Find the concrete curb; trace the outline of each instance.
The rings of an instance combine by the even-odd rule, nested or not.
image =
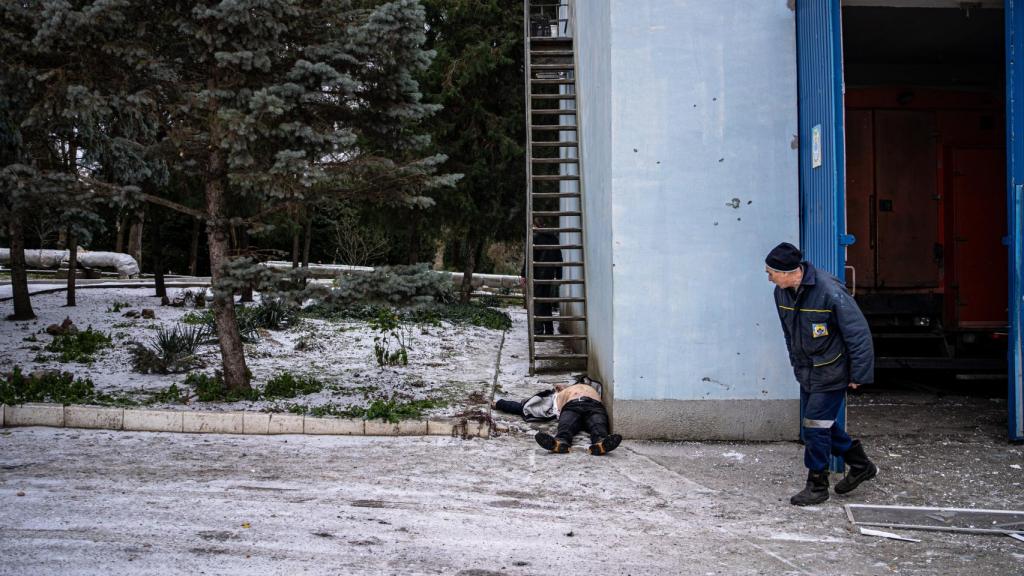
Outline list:
[[[0,423],[3,427],[36,426],[157,432],[233,434],[242,435],[293,434],[316,435],[379,436],[446,436],[468,438],[475,437],[486,438],[502,433],[508,433],[508,427],[493,426],[485,422],[433,420],[406,420],[394,423],[377,420],[363,420],[307,417],[301,415],[278,413],[182,411],[73,405],[65,406],[49,403],[33,403],[21,405],[0,405]]]

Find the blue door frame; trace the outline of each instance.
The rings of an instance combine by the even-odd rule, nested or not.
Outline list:
[[[800,246],[806,258],[818,268],[827,271],[841,279],[845,277],[846,247],[853,239],[845,233],[845,185],[844,118],[841,22],[840,0],[798,0],[796,10],[797,57],[799,112],[798,116],[800,224]],[[839,473],[844,470],[841,458],[833,458],[829,468]],[[845,400],[837,418],[837,426],[845,427]]]
[[[1022,386],[1022,342],[1024,338],[1024,0],[1005,0],[1006,81],[1007,133],[1007,195],[1009,243],[1009,297],[1010,331],[1008,357],[1008,435],[1011,440],[1024,440],[1024,390]]]
[[[805,256],[817,266],[842,279],[845,274],[845,248],[855,240],[845,233],[845,171],[841,9],[840,0],[797,0],[796,23],[799,108],[800,242]],[[1012,440],[1024,440],[1024,0],[1005,0],[1007,158],[1007,206],[1009,238],[1009,314],[1010,332],[1008,354],[1008,437]],[[841,471],[842,463],[834,458],[831,469]],[[845,427],[845,404],[840,413],[840,425]]]

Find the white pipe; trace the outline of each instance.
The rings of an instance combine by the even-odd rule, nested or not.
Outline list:
[[[114,268],[121,278],[136,276],[141,272],[134,258],[127,254],[112,252],[97,252],[79,249],[77,255],[78,264],[87,268]],[[41,249],[25,249],[25,256],[26,265],[34,268],[57,269],[69,261],[69,250]],[[9,265],[10,261],[10,248],[0,248],[0,264]]]

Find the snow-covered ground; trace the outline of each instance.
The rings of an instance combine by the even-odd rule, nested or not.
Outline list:
[[[246,359],[256,388],[261,388],[268,379],[286,371],[296,375],[312,375],[326,384],[324,391],[292,399],[226,403],[153,404],[160,408],[216,410],[284,410],[292,403],[311,408],[331,404],[338,408],[366,405],[371,399],[396,397],[403,400],[444,399],[445,407],[431,410],[430,416],[450,416],[468,410],[486,410],[494,393],[495,375],[501,354],[498,396],[525,397],[565,376],[529,378],[525,310],[507,307],[515,323],[505,336],[501,331],[443,322],[439,326],[408,325],[409,366],[380,368],[372,353],[375,333],[365,322],[305,319],[289,329],[264,332],[258,342],[246,345]],[[183,385],[185,374],[142,374],[131,371],[130,342],[150,342],[158,327],[172,328],[193,308],[162,306],[151,288],[92,288],[78,291],[76,308],[65,307],[65,292],[33,295],[32,302],[38,319],[28,322],[7,322],[0,325],[0,373],[20,366],[23,370],[58,369],[91,379],[100,393],[131,396],[141,401],[173,384]],[[100,352],[92,364],[60,363],[42,348],[53,338],[44,331],[49,324],[60,324],[67,317],[80,329],[91,327],[112,336],[115,345]],[[198,370],[210,374],[220,367],[219,348],[214,344],[201,346],[199,357],[206,367]],[[156,319],[128,318],[125,313],[153,309]],[[0,303],[0,314],[9,315],[14,308],[10,300]],[[10,285],[0,287],[0,299],[10,295]],[[34,292],[57,286],[37,285],[31,287]],[[168,289],[172,301],[182,289]],[[129,305],[115,312],[115,304]]]

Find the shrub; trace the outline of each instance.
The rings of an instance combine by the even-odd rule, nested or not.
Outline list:
[[[394,399],[385,400],[379,399],[373,401],[366,410],[364,418],[368,420],[379,419],[394,422],[405,419],[421,419],[424,410],[443,406],[445,402],[435,399],[417,400],[406,402],[399,402]]]
[[[182,316],[180,320],[182,323],[190,325],[207,325],[212,326],[214,322],[212,311],[208,310],[204,310],[201,312],[197,312],[191,311]]]
[[[358,302],[401,304],[423,304],[435,302],[451,302],[455,294],[450,276],[433,272],[426,263],[407,266],[377,267],[372,272],[343,274],[336,281],[336,289],[328,296],[328,300],[350,303]]]
[[[397,313],[390,309],[385,308],[380,310],[377,317],[369,322],[369,326],[380,333],[374,337],[374,351],[378,366],[408,365],[408,352],[405,340],[406,332]]]
[[[301,376],[297,377],[286,371],[270,379],[264,387],[263,396],[268,399],[277,398],[294,398],[295,396],[315,393],[321,391],[324,386],[322,382],[311,376]]]
[[[136,343],[131,350],[132,356],[133,370],[142,373],[178,373],[187,371],[202,364],[195,355],[199,346],[210,341],[212,334],[206,325],[178,325],[169,330],[162,327],[157,329],[157,334],[147,347]]]
[[[187,375],[184,384],[194,390],[196,399],[203,402],[225,401],[230,402],[245,400],[255,401],[259,399],[259,392],[253,389],[237,390],[230,390],[226,388],[221,374],[218,370],[211,376],[201,373],[191,373]]]
[[[3,376],[0,380],[0,404],[20,404],[28,402],[54,402],[63,404],[86,403],[94,401],[95,397],[94,383],[86,378],[75,379],[70,372],[44,371],[26,376],[19,367],[15,367],[11,373]]]
[[[294,322],[298,317],[298,307],[288,304],[283,298],[269,298],[261,301],[258,305],[240,309],[245,311],[242,315],[250,316],[248,322],[256,328],[262,328],[272,330],[278,330]]]
[[[59,334],[44,348],[48,351],[58,353],[61,362],[75,362],[90,363],[94,361],[93,355],[98,351],[111,345],[111,337],[101,332],[92,330],[91,326],[85,330],[72,333]]]
[[[117,313],[126,308],[130,308],[131,304],[127,302],[113,302],[111,306],[107,308],[106,312],[111,313]]]
[[[307,317],[335,320],[352,320],[373,321],[383,313],[390,310],[399,316],[402,321],[409,323],[438,325],[442,320],[455,324],[470,325],[499,330],[511,329],[512,321],[507,312],[486,307],[476,303],[464,304],[437,304],[393,310],[387,306],[374,304],[352,304],[343,306],[324,301],[303,309],[302,314]]]
[[[150,399],[150,403],[172,403],[185,404],[189,401],[189,396],[186,391],[181,389],[175,384],[171,384],[167,389],[154,393]]]

